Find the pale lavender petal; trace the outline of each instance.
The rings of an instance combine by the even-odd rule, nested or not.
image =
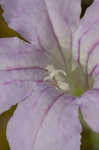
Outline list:
[[[0,114],[5,111],[7,110],[12,106],[16,104],[21,101],[23,101],[29,97],[33,91],[33,83],[28,81],[13,81],[11,82],[5,82],[4,84],[0,84]]]
[[[96,75],[94,81],[94,83],[93,88],[97,88],[98,90],[99,86],[99,73],[97,74]]]
[[[67,150],[65,149],[74,150],[80,150],[80,138],[81,126],[78,117],[78,106],[74,104],[74,99],[76,99],[72,97],[59,92],[54,87],[42,84],[38,84],[35,86],[35,90],[32,95],[29,99],[19,104],[13,116],[9,122],[8,124],[7,131],[7,138],[10,145],[11,150],[23,150],[21,149],[28,150],[26,149],[33,150]]]
[[[65,48],[70,48],[68,49],[72,48],[68,46],[70,46],[70,41],[72,32],[75,31],[75,30],[78,26],[80,19],[80,15],[81,9],[80,4],[80,0],[60,0],[62,1],[58,0],[59,1],[55,0],[49,0],[51,1],[45,0],[47,6],[48,14],[49,12],[49,17],[50,17],[56,34],[59,40],[62,47]]]
[[[77,31],[74,36],[73,47],[73,53],[76,59],[78,59],[81,63],[85,65],[86,64],[88,64],[89,72],[94,71],[92,70],[96,71],[95,74],[98,70],[99,72],[99,66],[98,68],[99,62],[99,49],[98,51],[99,47],[99,19],[98,15],[99,7],[99,1],[94,1],[94,2],[87,10],[85,15],[83,19],[81,20],[80,25]]]
[[[40,67],[46,67],[47,63],[48,63],[48,59],[46,55],[43,50],[39,49],[36,49],[34,45],[29,44],[17,38],[3,38],[1,39],[0,40],[0,69],[4,69],[19,68],[24,67],[22,68],[29,67],[37,66]]]
[[[44,52],[44,51],[37,49],[32,45],[25,42],[17,38],[4,38],[0,39],[0,78],[2,79],[0,82],[1,83],[5,81],[16,80],[40,80],[44,78],[45,75],[46,77],[46,67],[48,63],[49,65],[49,58]]]
[[[41,46],[42,43],[44,49],[46,49],[54,56],[55,56],[57,52],[57,58],[63,61],[66,54],[66,47],[68,51],[69,50],[71,49],[71,44],[72,32],[77,25],[78,25],[80,18],[80,12],[81,10],[80,5],[80,1],[78,0],[70,0],[72,1],[66,0],[58,0],[57,2],[54,0],[55,1],[35,0],[25,0],[9,0],[3,0],[1,4],[4,10],[4,16],[9,26],[10,27],[14,29],[18,32],[26,39],[30,41],[38,47],[38,45]],[[61,49],[60,45],[61,45],[63,49]],[[59,57],[62,56],[61,58]]]
[[[87,92],[80,98],[81,104],[80,109],[81,107],[81,111],[85,120],[94,131],[99,132],[99,89],[95,89],[91,90]]]
[[[0,113],[8,109],[13,105],[24,99],[30,95],[33,89],[33,82],[35,81],[40,82],[44,82],[42,81],[47,74],[47,72],[45,68],[47,64],[48,61],[46,56],[42,50],[38,50],[33,47],[33,45],[28,44],[21,40],[16,38],[11,38],[7,39],[0,39]]]
[[[10,0],[10,3],[9,0],[5,0],[1,3],[4,10],[4,16],[6,20],[8,23],[9,27],[13,28],[15,30],[19,33],[26,39],[29,41],[38,48],[47,49],[45,50],[49,51],[54,57],[57,52],[57,57],[63,61],[63,58],[60,58],[61,54],[60,50],[60,46],[57,38],[54,32],[54,29],[51,22],[47,9],[43,0],[28,0],[28,3],[27,0]]]

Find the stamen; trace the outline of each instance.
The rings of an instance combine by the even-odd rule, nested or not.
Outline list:
[[[57,83],[59,88],[64,91],[68,91],[69,89],[69,84],[61,81],[58,81]]]
[[[55,68],[53,65],[48,65],[46,68],[48,72],[48,77],[47,75],[44,79],[44,81],[50,81],[52,85],[53,85],[58,89],[62,90],[64,92],[72,94],[74,96],[81,96],[84,92],[93,87],[94,80],[92,79],[94,78],[89,77],[88,73],[86,71],[86,67],[85,67],[82,65],[78,64],[74,61],[72,64],[72,67],[68,68],[71,69],[67,72],[63,71],[65,70]]]
[[[47,69],[49,73],[53,72],[55,69],[53,65],[49,65],[45,68]]]
[[[64,71],[60,70],[54,70],[54,71],[50,73],[50,75],[51,79],[52,79],[60,73],[64,75],[65,77],[66,75],[66,73]]]
[[[55,67],[51,65],[49,65],[45,68],[48,70],[49,75],[43,79],[46,80],[44,81],[49,80],[55,85],[56,85],[56,88],[58,88],[64,91],[70,90],[69,89],[69,85],[70,84],[66,83],[65,79],[66,81],[66,76],[67,76],[66,72],[60,69],[55,69]]]

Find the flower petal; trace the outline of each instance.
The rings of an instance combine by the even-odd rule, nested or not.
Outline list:
[[[95,71],[97,67],[97,71],[95,72],[99,71],[99,66],[98,68],[99,63],[99,59],[98,57],[99,53],[98,48],[99,50],[99,20],[98,13],[99,5],[99,1],[94,1],[94,2],[87,10],[85,15],[82,20],[81,19],[80,25],[77,31],[74,36],[73,49],[73,53],[76,59],[78,59],[81,63],[85,65],[86,64],[88,64],[89,72],[91,72],[94,68],[94,72]]]
[[[36,66],[41,67],[45,67],[48,62],[48,58],[46,58],[46,56],[44,52],[45,51],[40,50],[35,48],[35,46],[27,43],[17,38],[4,38],[0,39],[0,69],[7,69],[25,67],[31,67]]]
[[[6,39],[8,38],[4,39],[0,39],[0,113],[8,109],[13,105],[19,102],[28,97],[31,93],[33,89],[33,82],[35,81],[39,81],[43,80],[46,75],[47,75],[47,71],[43,68],[47,65],[48,59],[46,62],[46,59],[45,54],[41,51],[36,49],[31,45],[20,40],[21,39],[13,38]]]
[[[80,5],[80,1],[78,0],[70,0],[72,1],[66,0],[58,0],[56,3],[56,0],[52,1],[40,0],[28,0],[28,3],[27,0],[10,0],[10,2],[7,0],[3,0],[1,4],[4,10],[4,16],[8,23],[9,27],[13,28],[14,29],[21,34],[29,41],[37,46],[41,43],[43,46],[43,48],[48,50],[55,57],[57,53],[57,58],[61,60],[62,61],[64,60],[64,53],[66,56],[66,47],[68,51],[69,50],[70,50],[72,46],[71,37],[72,39],[72,32],[73,28],[77,27],[77,25],[80,19],[80,12],[81,10]],[[70,14],[70,18],[68,14]],[[61,48],[60,46],[61,43]],[[61,59],[60,58],[62,55]]]
[[[83,114],[83,116],[85,120],[88,124],[94,131],[99,132],[99,89],[94,89],[92,90],[87,92],[82,96],[80,100],[81,102],[81,107],[80,105],[81,111]]]
[[[38,84],[40,85],[36,85],[35,90],[29,100],[25,101],[19,105],[10,121],[9,121],[7,129],[7,138],[9,142],[11,150],[23,150],[21,149],[28,150],[26,149],[33,150],[61,150],[59,149],[67,150],[65,149],[74,150],[80,150],[80,137],[81,127],[80,123],[78,119],[78,107],[72,103],[75,98],[71,97],[72,96],[67,96],[63,94],[58,92],[54,87],[50,86],[43,85]]]
[[[49,0],[51,1],[45,0],[47,7],[47,11],[48,9],[49,16],[51,20],[56,34],[59,40],[62,47],[65,48],[69,48],[69,49],[71,48],[70,45],[72,33],[72,31],[74,31],[77,27],[79,23],[80,19],[80,11],[81,13],[80,1],[78,0],[60,0],[62,1],[58,0],[59,1],[55,0]]]
[[[28,81],[13,81],[11,82],[5,83],[1,85],[0,86],[0,114],[5,111],[7,110],[12,106],[20,102],[21,101],[23,101],[29,97],[33,91],[33,83]]]
[[[43,79],[46,74],[46,70],[45,69],[47,65],[48,63],[49,65],[49,57],[51,56],[47,57],[46,55],[44,52],[44,51],[37,49],[32,45],[25,42],[17,38],[6,38],[2,39],[4,38],[0,39],[0,78],[2,79],[0,82],[4,81],[15,80],[35,80],[39,80]]]
[[[10,2],[7,0],[5,0],[1,3],[4,10],[4,16],[9,26],[18,32],[26,39],[32,43],[37,47],[45,49],[51,53],[54,57],[57,53],[58,60],[62,54],[61,55],[60,46],[58,40],[54,32],[54,28],[53,27],[50,19],[48,13],[44,0],[28,0],[28,3],[27,0],[10,0]],[[61,61],[63,61],[63,58],[61,58]]]
[[[99,73],[95,76],[93,88],[99,89]]]

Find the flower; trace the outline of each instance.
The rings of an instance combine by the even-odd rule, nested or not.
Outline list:
[[[80,21],[80,14],[81,10],[80,5],[80,0],[16,0],[1,0],[0,2],[4,10],[4,16],[9,26],[21,34],[29,43],[26,42],[17,38],[1,38],[0,41],[0,103],[0,113],[1,113],[9,109],[14,104],[18,103],[18,106],[12,117],[9,121],[7,128],[7,137],[11,150],[76,150],[80,150],[81,138],[81,132],[82,130],[78,115],[79,106],[85,119],[94,131],[99,132],[99,123],[98,119],[99,109],[99,99],[98,101],[99,93],[99,60],[98,56],[99,36],[99,20],[98,15],[99,1],[96,0],[87,11],[83,19]]]

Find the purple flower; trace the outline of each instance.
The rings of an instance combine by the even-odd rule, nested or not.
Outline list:
[[[99,16],[98,18],[99,1],[96,0],[90,8],[88,8],[84,18],[80,21],[80,14],[81,10],[80,5],[80,0],[9,0],[0,0],[0,2],[4,10],[4,16],[9,26],[21,34],[24,38],[31,43],[26,43],[26,42],[17,38],[1,38],[0,41],[0,112],[1,113],[9,109],[14,104],[18,103],[18,106],[14,114],[10,120],[7,127],[7,137],[11,150],[80,150],[82,128],[78,117],[79,115],[79,107],[86,121],[94,131],[99,132],[99,121],[98,117],[99,111],[99,63]]]

